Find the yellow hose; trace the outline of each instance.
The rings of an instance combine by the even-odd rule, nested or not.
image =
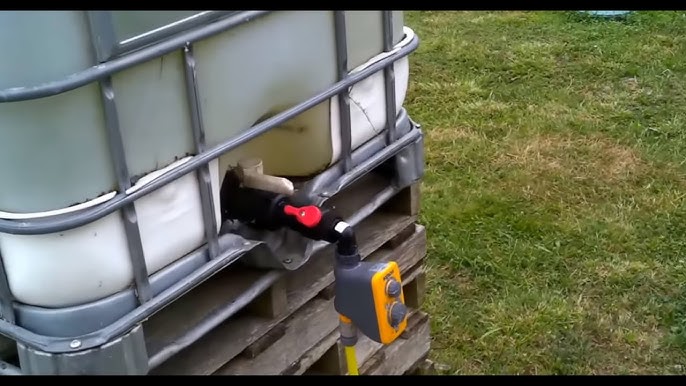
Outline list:
[[[348,372],[348,375],[359,375],[358,371],[358,367],[356,358],[355,347],[353,346],[344,346],[345,353]]]

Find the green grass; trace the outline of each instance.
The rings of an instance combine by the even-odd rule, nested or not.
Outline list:
[[[429,292],[426,307],[432,317],[433,359],[450,366],[452,373],[589,374],[682,374],[686,372],[686,129],[686,15],[682,12],[639,12],[622,21],[597,21],[572,12],[406,12],[406,24],[418,33],[422,45],[411,57],[411,83],[406,105],[413,119],[421,123],[425,131],[427,169],[423,186],[422,220],[429,234]]]

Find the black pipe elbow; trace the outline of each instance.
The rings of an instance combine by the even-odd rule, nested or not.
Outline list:
[[[337,242],[337,246],[338,252],[344,255],[352,255],[358,253],[358,247],[356,242],[356,238],[352,226],[347,226],[340,234],[339,238]]]
[[[343,231],[339,233],[339,237],[336,243],[336,259],[338,263],[344,266],[353,266],[358,264],[361,260],[355,235],[353,228],[348,224]]]

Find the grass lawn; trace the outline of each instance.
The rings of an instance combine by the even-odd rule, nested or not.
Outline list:
[[[422,222],[429,232],[429,293],[426,308],[433,317],[433,359],[450,366],[450,373],[468,374],[481,373],[595,374],[602,373],[686,373],[686,129],[686,15],[682,12],[640,12],[623,21],[598,21],[579,16],[576,12],[406,12],[406,22],[421,38],[421,46],[411,58],[411,85],[407,101],[408,111],[425,129],[427,170],[423,186]]]

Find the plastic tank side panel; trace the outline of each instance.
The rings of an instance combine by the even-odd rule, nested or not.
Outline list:
[[[204,226],[201,200],[196,173],[190,173],[173,182],[137,200],[135,204],[148,273],[152,274],[204,244]],[[215,220],[219,221],[219,206],[217,202],[219,197],[217,168],[218,162],[215,160],[209,163],[212,182],[212,192],[215,203]]]
[[[77,305],[103,298],[126,288],[132,284],[132,270],[126,238],[120,213],[116,212],[78,229],[44,235],[20,235],[0,234],[0,250],[12,292],[16,299],[25,304],[44,307],[61,307]],[[204,225],[197,176],[193,172],[136,201],[135,206],[148,273],[151,275],[201,246],[204,241]],[[217,160],[210,162],[210,171],[217,223],[219,222],[218,183]],[[187,158],[176,163],[176,167],[188,160]],[[148,180],[156,175],[148,175]]]
[[[97,83],[56,96],[35,100],[0,104],[0,184],[0,210],[11,212],[36,212],[58,209],[84,202],[111,191],[116,187],[104,123],[104,116]]]
[[[202,11],[168,11],[156,10],[154,11],[111,11],[113,25],[116,38],[119,42],[133,38],[192,16]]]
[[[181,52],[175,52],[159,58],[152,60],[117,74],[112,78],[119,119],[129,171],[132,177],[138,177],[164,167],[194,151],[189,108],[185,87],[184,71]]]
[[[10,288],[16,299],[22,303],[47,307],[64,307],[92,301],[124,289],[131,283],[133,275],[123,226],[120,213],[116,212],[86,226],[65,232],[36,236],[0,234],[0,248]]]
[[[392,11],[393,33],[393,43],[394,45],[400,42],[404,37],[403,27],[404,27],[404,11]]]
[[[382,11],[346,11],[346,27],[348,58],[348,69],[349,71],[359,66],[378,54],[383,51],[382,18]]]
[[[0,62],[0,89],[33,86],[46,82],[64,78],[94,65],[94,55],[91,45],[85,11],[3,11],[0,14],[0,51],[2,55]]]
[[[331,163],[331,137],[329,127],[329,110],[330,102],[326,101],[273,129],[267,133],[248,142],[220,158],[220,170],[225,171],[229,166],[236,165],[241,158],[257,156],[263,160],[264,173],[272,175],[289,176],[306,176],[314,174],[324,169]],[[274,108],[274,114],[268,113],[267,117],[285,110],[289,107]]]
[[[303,101],[336,81],[335,46],[332,12],[285,12],[275,13],[201,42],[195,46],[200,93],[208,144],[215,145],[238,134],[264,117],[275,114]],[[332,149],[327,102],[298,117],[284,127],[275,129],[250,144],[223,157],[220,164],[220,177],[228,164],[233,162],[242,155],[250,154],[263,158],[266,173],[295,176],[316,173],[331,162]]]
[[[346,25],[348,56],[348,70],[352,70],[383,51],[383,24],[382,11],[346,11]],[[398,43],[404,38],[403,28],[404,24],[403,11],[392,11],[393,33],[393,45]]]

